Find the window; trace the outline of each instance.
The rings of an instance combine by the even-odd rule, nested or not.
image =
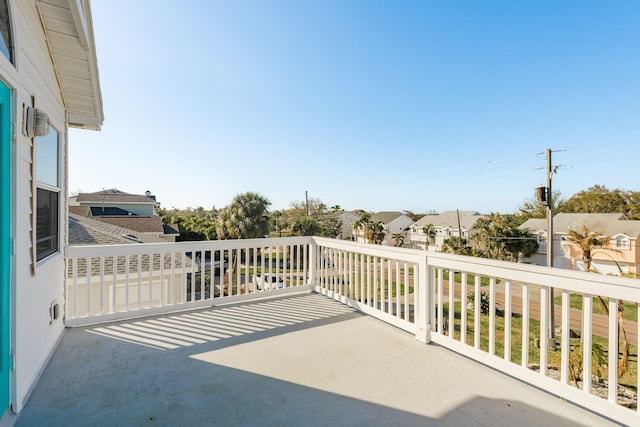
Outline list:
[[[46,136],[36,138],[36,180],[37,184],[36,203],[36,260],[40,261],[50,255],[58,252],[60,240],[59,225],[60,190],[59,185],[59,145],[58,134],[55,129],[51,128]]]
[[[12,33],[9,9],[8,5],[8,1],[0,1],[0,52],[13,64],[13,52]]]
[[[624,236],[617,236],[615,239],[615,248],[618,249],[629,249],[630,245],[629,244],[629,240]]]

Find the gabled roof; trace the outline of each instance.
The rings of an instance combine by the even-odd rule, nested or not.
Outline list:
[[[97,245],[120,244],[145,243],[151,243],[164,242],[166,241],[156,236],[144,234],[134,230],[103,222],[92,218],[71,214],[69,216],[69,244],[73,246],[76,245]]]
[[[142,233],[153,233],[164,234],[164,229],[161,216],[148,217],[134,216],[99,216],[97,217],[92,217],[94,220],[133,230]]]
[[[640,234],[640,221],[635,221],[627,220],[625,215],[621,213],[560,213],[554,216],[554,234],[559,233],[566,234],[569,229],[580,230],[584,227],[591,231],[601,233],[602,235],[613,236],[620,234],[624,234],[630,237],[637,238]],[[525,221],[519,228],[526,229],[536,232],[547,228],[546,219],[540,219],[536,218]]]
[[[103,107],[99,81],[97,61],[90,4],[88,0],[36,0],[37,7],[46,37],[47,43],[65,106],[68,112],[68,126],[96,130],[100,130],[104,119]]]
[[[375,223],[379,223],[388,224],[403,215],[405,215],[400,212],[394,211],[383,211],[375,213],[371,217],[371,221]]]
[[[109,189],[91,193],[81,193],[74,197],[78,203],[99,203],[103,202],[108,203],[126,203],[149,204],[155,205],[156,201],[153,199],[144,195],[139,195],[127,193],[116,189]]]
[[[436,215],[429,214],[424,216],[417,221],[414,225],[420,229],[424,226],[431,224],[436,227],[440,228],[449,227],[453,229],[458,229],[458,211],[446,211]],[[460,221],[461,227],[468,230],[472,228],[477,220],[483,217],[485,217],[478,212],[474,211],[459,211]]]
[[[137,216],[137,215],[125,210],[118,207],[108,206],[104,207],[98,206],[93,206],[89,208],[92,217],[103,216],[126,216],[128,215]]]

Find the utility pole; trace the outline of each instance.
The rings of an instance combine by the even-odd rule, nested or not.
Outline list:
[[[307,218],[309,216],[309,212],[308,195],[308,191],[305,190],[305,200],[306,214]]]
[[[554,172],[552,164],[552,149],[546,149],[547,169],[547,193],[546,197],[547,207],[547,252],[546,254],[548,267],[553,267],[554,232],[553,225],[553,217],[554,213],[552,196],[552,176]],[[549,287],[550,301],[549,313],[550,319],[549,339],[554,341],[553,349],[555,346],[555,314],[554,291],[554,287]]]

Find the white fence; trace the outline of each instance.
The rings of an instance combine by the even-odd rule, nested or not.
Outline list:
[[[283,294],[289,292],[316,291],[416,335],[421,342],[434,342],[625,424],[640,425],[637,407],[637,390],[639,385],[637,343],[640,332],[636,319],[640,300],[640,280],[629,279],[476,258],[310,237],[134,245],[69,247],[68,258],[66,309],[67,325],[75,325]],[[626,374],[618,375],[626,344],[631,344]],[[267,288],[255,276],[275,278],[277,285]]]
[[[133,317],[137,316],[262,297],[310,288],[308,283],[310,254],[312,238],[297,238],[169,243],[90,246],[72,246],[67,249],[66,324],[70,326]],[[264,286],[266,279],[276,279],[272,286]]]

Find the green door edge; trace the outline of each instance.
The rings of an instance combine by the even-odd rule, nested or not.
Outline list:
[[[0,80],[0,382],[0,417],[9,406],[10,388],[9,378],[10,362],[10,322],[11,318],[10,305],[11,271],[10,272],[12,250],[11,245],[10,227],[11,215],[11,120],[11,90]]]

